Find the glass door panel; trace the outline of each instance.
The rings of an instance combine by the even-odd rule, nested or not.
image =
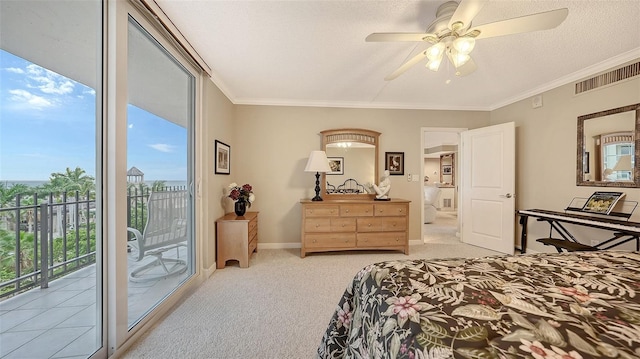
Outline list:
[[[101,66],[102,2],[95,0],[80,1],[0,1],[0,357],[41,358],[84,357],[104,355],[102,268],[101,193],[95,189],[101,187],[100,159],[98,155],[102,137]]]
[[[194,89],[195,77],[188,71],[148,32],[130,16],[128,27],[128,88],[127,133],[127,170],[128,236],[127,240],[128,270],[128,324],[130,329],[194,273],[190,185],[191,181],[190,134],[194,113]]]

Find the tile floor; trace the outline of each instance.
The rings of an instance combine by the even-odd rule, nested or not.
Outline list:
[[[96,330],[96,275],[95,266],[90,266],[51,282],[48,289],[37,288],[0,302],[0,359],[22,358],[87,358],[99,347]],[[140,283],[128,282],[128,320],[130,326],[173,290],[181,282],[187,278],[187,272],[182,274],[163,279]],[[146,263],[146,259],[139,263],[134,262],[129,264],[129,269]],[[181,258],[186,258],[186,253],[181,254]]]

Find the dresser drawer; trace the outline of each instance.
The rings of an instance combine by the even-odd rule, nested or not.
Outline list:
[[[248,249],[248,255],[250,256],[252,252],[254,252],[257,248],[257,233],[256,236],[249,242]]]
[[[406,244],[406,232],[383,232],[379,233],[357,233],[357,247],[394,246],[400,246]]]
[[[385,231],[383,232],[396,231],[407,231],[407,217],[366,217],[364,218],[357,218],[357,232],[378,232]]]
[[[356,228],[356,218],[310,218],[305,221],[304,226],[304,232],[355,232]]]
[[[248,225],[249,231],[250,232],[254,231],[257,232],[258,222],[258,220],[256,216],[254,219],[250,220]]]
[[[407,231],[407,217],[377,217],[381,224],[380,225],[381,231],[389,232],[389,231],[393,232],[400,231]]]
[[[331,232],[356,232],[356,218],[331,218],[330,223],[331,221]]]
[[[357,218],[357,232],[377,232],[382,231],[383,227],[383,223],[380,218],[370,217],[365,217],[361,218]]]
[[[331,232],[331,218],[309,218],[305,220],[304,227],[304,232]]]
[[[344,204],[340,206],[340,215],[343,217],[356,217],[369,216],[373,216],[373,205],[369,204]]]
[[[326,234],[307,234],[305,241],[305,247],[309,248],[332,247],[356,247],[356,233],[328,233]]]
[[[404,204],[375,204],[375,216],[406,216],[408,211],[408,206]]]
[[[330,216],[335,217],[339,216],[340,212],[340,207],[337,205],[306,205],[304,208],[305,215],[308,219],[308,217],[326,217]]]

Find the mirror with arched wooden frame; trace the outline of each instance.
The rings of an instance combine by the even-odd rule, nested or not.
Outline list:
[[[577,132],[577,156],[576,185],[581,186],[640,188],[640,170],[639,166],[640,154],[640,103],[585,115],[578,117]]]
[[[346,128],[348,129],[334,129],[321,131],[322,142],[321,147],[326,153],[329,160],[337,159],[341,166],[340,170],[335,173],[322,174],[322,197],[329,200],[375,198],[375,193],[370,192],[370,184],[377,183],[378,167],[379,132],[363,129]],[[327,191],[327,187],[334,188],[350,182],[355,179],[361,186],[360,190],[350,191]]]

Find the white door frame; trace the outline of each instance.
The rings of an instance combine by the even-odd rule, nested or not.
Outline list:
[[[424,162],[424,151],[427,146],[425,139],[425,133],[430,132],[437,132],[458,133],[458,146],[460,146],[460,136],[461,132],[467,131],[469,128],[455,128],[433,127],[422,127],[420,133],[421,139],[420,160],[421,178],[423,178],[425,173]],[[420,215],[421,227],[421,242],[424,243],[425,234],[424,227],[424,195],[423,191],[424,185],[424,181],[421,181],[421,186],[419,187],[420,209],[421,217]],[[456,174],[456,183],[454,189],[458,195],[458,204],[461,200],[460,193],[457,189],[459,184],[460,178],[458,175],[459,171]],[[458,152],[456,156],[456,165],[459,169],[460,157],[460,152]],[[458,215],[458,229],[460,229],[459,223],[460,219]],[[459,211],[459,205],[457,210],[455,211]]]

